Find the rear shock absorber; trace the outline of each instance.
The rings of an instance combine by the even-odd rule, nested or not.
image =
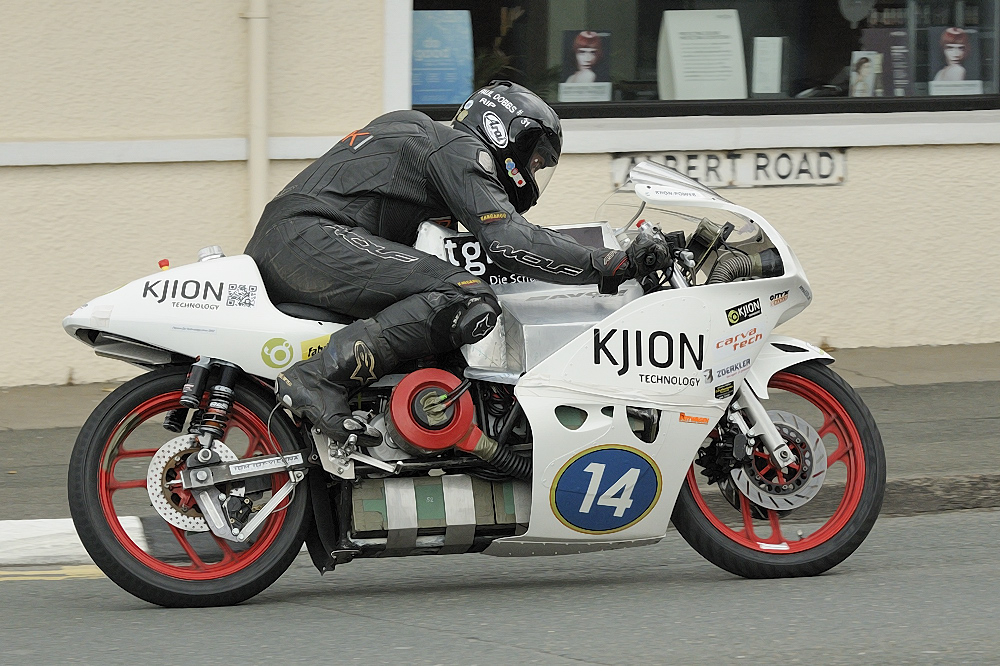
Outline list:
[[[220,377],[217,384],[211,387],[207,406],[203,412],[199,429],[201,435],[207,436],[202,442],[202,447],[210,448],[212,438],[220,438],[224,435],[230,416],[230,412],[233,402],[235,384],[240,370],[233,364],[221,361],[215,361],[214,365],[221,367]]]
[[[199,357],[190,369],[182,389],[182,394],[179,400],[182,407],[168,412],[164,417],[163,426],[166,430],[178,433],[182,431],[189,409],[199,409],[210,371],[212,359],[207,357]]]

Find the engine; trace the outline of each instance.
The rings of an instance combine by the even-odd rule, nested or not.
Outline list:
[[[483,550],[495,538],[523,532],[527,527],[530,498],[531,454],[514,452],[502,443],[509,438],[514,424],[523,423],[520,408],[509,393],[484,399],[489,390],[439,368],[422,368],[403,376],[386,396],[387,385],[373,387],[361,404],[380,413],[372,422],[386,434],[382,445],[366,452],[373,458],[398,465],[395,472],[388,474],[367,468],[350,485],[350,535],[356,547],[384,556]],[[481,410],[488,423],[480,428],[476,399],[483,400]]]
[[[497,445],[474,424],[475,411],[468,382],[463,382],[449,372],[434,368],[426,368],[408,374],[393,390],[385,420],[387,433],[391,441],[401,449],[415,456],[435,455],[453,448],[478,455]]]

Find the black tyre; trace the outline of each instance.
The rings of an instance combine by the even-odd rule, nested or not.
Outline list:
[[[683,538],[709,561],[730,572],[748,578],[773,578],[817,575],[839,564],[858,548],[873,527],[882,504],[886,480],[885,456],[882,441],[873,417],[853,388],[825,365],[815,360],[801,363],[775,374],[769,383],[770,399],[763,403],[770,411],[777,406],[786,421],[794,421],[797,431],[805,431],[820,439],[826,454],[826,471],[817,494],[807,503],[791,510],[778,510],[761,502],[751,502],[745,494],[731,485],[729,500],[723,497],[718,484],[708,485],[694,463],[681,489],[671,519]],[[779,471],[771,467],[766,455],[758,450],[747,465],[758,464],[749,473],[764,489]]]
[[[161,427],[165,413],[178,408],[186,371],[173,368],[154,371],[131,380],[111,393],[88,418],[76,441],[69,466],[68,493],[71,512],[80,539],[93,560],[109,578],[131,594],[167,608],[232,605],[253,597],[274,582],[288,568],[300,549],[310,520],[307,486],[300,482],[284,505],[269,516],[245,545],[218,538],[193,524],[203,520],[191,494],[176,485],[155,484],[159,504],[169,507],[174,524],[167,522],[153,506],[146,479],[154,454],[177,436]],[[223,443],[238,459],[299,448],[295,428],[280,409],[272,415],[273,396],[257,384],[243,377],[236,386],[235,400]],[[284,471],[240,490],[253,500],[256,510],[289,479]],[[184,465],[189,448],[156,465],[157,478],[173,480]]]

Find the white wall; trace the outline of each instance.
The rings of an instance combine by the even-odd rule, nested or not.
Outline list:
[[[732,201],[755,210],[778,228],[795,250],[813,287],[814,302],[806,311],[783,326],[780,332],[817,343],[825,340],[834,347],[897,346],[994,342],[1000,340],[1000,282],[991,276],[1000,262],[1000,246],[994,241],[1000,198],[994,175],[1000,171],[1000,149],[995,145],[967,145],[959,146],[890,146],[847,149],[847,181],[842,186],[727,189],[721,192]],[[527,216],[537,223],[556,224],[593,219],[597,208],[611,192],[610,155],[568,155],[560,164],[540,204]]]
[[[849,147],[844,186],[726,190],[726,197],[759,211],[782,231],[800,257],[815,290],[814,306],[784,326],[781,332],[840,347],[993,342],[1000,340],[1000,287],[992,275],[1000,259],[992,234],[1000,199],[994,180],[1000,168],[997,145]],[[168,258],[176,265],[193,261],[199,247],[219,243],[230,254],[240,251],[248,238],[246,166],[242,161],[0,167],[0,337],[0,385],[101,381],[133,375],[131,366],[98,358],[60,329],[61,318],[91,298],[155,270],[158,259]],[[48,0],[41,2],[0,2],[0,62],[6,63],[0,100],[0,150],[17,142],[163,140],[190,139],[239,140],[247,134],[245,0],[193,0],[138,3],[128,0],[96,0],[88,3]],[[340,136],[382,112],[384,19],[381,2],[274,0],[270,1],[270,124],[272,137]],[[540,205],[528,215],[537,224],[558,224],[588,220],[611,191],[610,154],[566,154]],[[276,192],[309,161],[272,161],[269,192]],[[637,149],[664,150],[640,141]],[[688,133],[673,133],[679,147]]]

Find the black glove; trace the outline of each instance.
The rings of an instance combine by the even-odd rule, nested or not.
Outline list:
[[[594,265],[602,274],[599,283],[599,293],[604,294],[614,294],[622,282],[628,279],[638,278],[659,270],[670,271],[673,263],[670,250],[664,240],[648,234],[638,234],[630,246],[624,251],[609,251],[599,258],[595,256]]]
[[[669,247],[663,239],[651,234],[640,233],[635,238],[631,245],[626,249],[625,253],[628,260],[628,266],[626,270],[628,278],[638,278],[657,271],[669,271],[672,266],[672,257]]]

